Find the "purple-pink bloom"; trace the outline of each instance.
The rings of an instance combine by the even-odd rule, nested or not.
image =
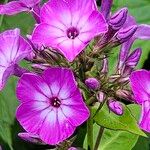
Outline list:
[[[32,11],[33,8],[40,3],[40,0],[15,0],[17,1],[12,1],[6,4],[0,5],[0,14],[11,15],[13,15],[21,12],[28,11],[26,12],[31,11]]]
[[[6,82],[9,77],[10,76],[16,73],[15,71],[17,70],[16,65],[17,64],[23,59],[28,56],[28,55],[32,50],[30,46],[25,39],[20,36],[20,31],[19,29],[16,29],[12,30],[8,30],[0,34],[0,91],[5,86]]]
[[[36,43],[40,45],[43,44],[43,45],[52,47],[57,49],[66,57],[68,61],[73,61],[77,55],[81,52],[94,37],[98,35],[107,31],[107,25],[105,21],[105,20],[100,12],[98,12],[97,8],[95,5],[95,0],[82,0],[52,0],[45,4],[41,10],[41,23],[34,29],[32,40]]]
[[[57,144],[61,142],[71,136],[74,132],[77,126],[81,125],[84,121],[88,119],[89,115],[89,111],[84,103],[80,92],[77,86],[77,82],[75,80],[73,73],[70,69],[60,68],[50,68],[46,70],[41,76],[31,73],[24,74],[19,81],[17,88],[17,96],[21,103],[17,110],[16,116],[18,120],[25,130],[31,134],[38,135],[41,140],[48,144],[53,145]]]
[[[141,116],[139,123],[139,126],[144,130],[148,132],[150,132],[150,71],[144,70],[138,70],[140,71],[136,71],[131,74],[130,79],[131,87],[134,94],[135,99],[138,104],[142,105]]]

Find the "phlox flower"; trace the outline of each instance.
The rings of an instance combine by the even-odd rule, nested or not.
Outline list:
[[[89,115],[89,111],[85,105],[82,98],[81,94],[77,86],[73,73],[70,69],[60,68],[50,68],[45,70],[41,76],[31,73],[24,74],[19,81],[17,88],[17,96],[21,103],[17,110],[16,116],[18,120],[25,130],[29,133],[34,135],[38,135],[43,142],[51,145],[55,145],[71,136],[74,132],[77,126],[81,125],[84,121],[88,119]]]
[[[20,36],[20,31],[19,29],[15,29],[13,30],[8,30],[0,34],[0,91],[5,85],[7,80],[11,75],[15,74],[16,67],[19,62],[30,54],[32,50],[30,45],[27,42],[27,41]]]
[[[139,121],[139,126],[144,130],[148,132],[150,132],[150,71],[142,70],[138,70],[140,71],[136,71],[131,74],[130,79],[131,87],[134,94],[134,95],[136,102],[142,106],[140,122]]]
[[[41,22],[34,30],[32,39],[34,43],[41,44],[57,49],[66,57],[69,62],[73,61],[77,55],[81,52],[94,37],[98,35],[107,31],[107,25],[102,15],[97,9],[95,0],[50,0],[49,2],[45,4],[41,10],[41,14],[40,19]]]

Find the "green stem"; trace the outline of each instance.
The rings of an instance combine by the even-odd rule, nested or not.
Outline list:
[[[102,127],[100,127],[99,131],[95,145],[94,150],[99,150],[99,147],[100,143],[104,130],[104,128]]]
[[[93,118],[91,115],[87,122],[87,140],[88,146],[88,150],[93,150]],[[92,115],[92,110],[93,109],[89,108],[91,113]]]
[[[1,26],[3,21],[4,15],[1,15],[0,20],[0,28]],[[5,0],[4,3],[4,4],[8,3],[8,0]]]

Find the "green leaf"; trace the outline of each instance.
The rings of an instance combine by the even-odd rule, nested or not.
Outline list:
[[[119,116],[115,114],[112,112],[110,112],[106,104],[105,104],[101,110],[95,115],[94,119],[97,124],[106,128],[112,129],[115,130],[122,130],[130,132],[136,134],[146,137],[146,134],[141,130],[140,129],[138,126],[137,121],[133,115],[132,115],[130,110],[126,107],[124,105],[124,112],[122,116]],[[97,109],[97,108],[95,106],[94,111],[95,113]]]
[[[108,129],[104,129],[104,130],[100,144],[98,150],[131,150],[135,145],[137,141],[139,136],[125,131],[120,131],[118,130],[116,131]],[[99,127],[100,128],[97,124],[94,124],[94,142],[96,142],[96,138],[99,131]],[[86,137],[84,144],[84,148],[86,149],[87,142],[87,138]]]
[[[23,35],[30,34],[31,34],[32,30],[34,26],[34,20],[30,14],[28,13],[22,13],[12,16],[5,16],[3,17],[2,26],[0,28],[0,32],[4,31],[5,30],[17,28],[20,28],[21,29],[21,33],[25,34]]]
[[[0,122],[0,136],[9,146],[11,150],[13,150],[12,145],[11,132],[11,126],[8,124],[1,121]]]
[[[125,131],[114,131],[106,129],[104,132],[104,133],[101,143],[101,147],[100,145],[101,150],[131,150],[133,148],[137,141],[139,136]]]
[[[136,144],[132,150],[150,150],[150,137],[148,138],[142,137],[140,136]]]
[[[2,92],[0,92],[0,103],[1,107],[0,112],[0,137],[4,142],[8,144],[11,150],[13,149],[12,146],[12,139],[11,135],[12,125],[14,124],[15,116],[15,111],[18,104],[17,99],[16,101],[15,90],[16,82],[16,78],[12,77],[8,82],[6,86]],[[1,143],[2,145],[5,143]]]

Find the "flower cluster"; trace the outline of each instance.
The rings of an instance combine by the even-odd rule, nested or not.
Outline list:
[[[138,25],[133,16],[130,15],[127,8],[123,8],[112,14],[111,12],[112,0],[102,0],[101,9],[98,8],[95,0],[66,0],[50,0],[43,4],[38,0],[20,0],[8,2],[10,3],[0,5],[0,15],[14,15],[21,12],[30,12],[34,18],[36,22],[33,32],[25,38],[22,37],[18,28],[5,31],[0,34],[0,91],[4,88],[9,77],[13,75],[20,77],[16,89],[16,94],[20,104],[16,111],[16,117],[25,132],[17,134],[23,139],[34,143],[54,145],[65,149],[76,149],[69,142],[70,138],[74,137],[76,128],[91,118],[90,109],[99,102],[101,108],[105,103],[110,111],[115,114],[120,116],[124,114],[124,105],[122,104],[125,100],[130,103],[136,103],[142,106],[142,113],[139,125],[144,130],[150,132],[149,116],[150,104],[149,98],[150,86],[150,72],[144,70],[134,71],[140,59],[142,52],[140,47],[131,52],[130,51],[132,45],[136,39],[146,40],[150,39],[150,26],[144,24]],[[113,73],[110,74],[109,60],[113,47],[121,46],[116,66]],[[23,59],[30,62],[32,69],[28,70],[19,66],[19,62]],[[128,86],[131,82],[131,88]]]

